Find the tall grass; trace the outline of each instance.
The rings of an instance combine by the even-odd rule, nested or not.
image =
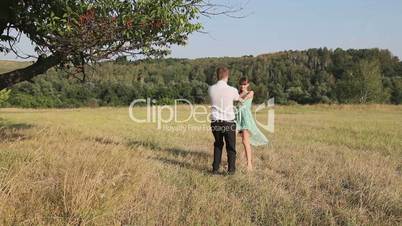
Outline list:
[[[267,134],[271,142],[269,146],[254,149],[256,171],[252,173],[243,172],[240,142],[238,138],[239,170],[235,176],[210,175],[212,156],[212,137],[210,133],[201,131],[185,132],[169,132],[156,129],[155,124],[141,124],[130,122],[126,108],[75,109],[56,110],[0,109],[0,224],[15,225],[173,225],[397,225],[402,223],[402,108],[397,106],[329,106],[314,106],[276,107],[276,129],[274,134]],[[144,114],[145,108],[135,109],[136,114]]]

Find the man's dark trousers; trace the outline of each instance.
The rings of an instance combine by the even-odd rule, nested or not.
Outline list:
[[[211,124],[212,132],[214,136],[215,140],[214,145],[214,160],[212,165],[213,167],[213,171],[215,172],[219,170],[220,162],[221,164],[222,151],[225,141],[227,154],[228,164],[228,172],[234,173],[236,169],[235,163],[236,165],[236,125],[234,121],[212,121]]]

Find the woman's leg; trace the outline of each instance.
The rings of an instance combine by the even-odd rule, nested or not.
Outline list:
[[[246,160],[246,154],[245,153],[247,152],[240,152],[240,160],[243,162],[241,164],[243,165],[244,162],[247,162],[243,160]],[[241,139],[243,140],[243,135],[241,130],[238,134]]]
[[[250,135],[248,130],[243,130],[242,135],[242,140],[244,148],[247,161],[247,168],[248,170],[252,170],[252,152],[251,147],[249,139],[250,139]]]

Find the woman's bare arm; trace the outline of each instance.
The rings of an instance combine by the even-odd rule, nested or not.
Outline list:
[[[247,100],[248,99],[253,98],[254,94],[254,91],[250,91],[243,99],[243,100]]]

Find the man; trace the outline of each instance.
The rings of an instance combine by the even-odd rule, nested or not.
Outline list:
[[[228,161],[228,174],[234,174],[236,169],[236,132],[235,115],[233,102],[239,100],[239,94],[237,89],[228,85],[227,83],[229,78],[229,70],[225,67],[221,67],[217,69],[217,76],[218,82],[215,84],[209,87],[208,93],[210,98],[212,107],[211,112],[211,126],[213,135],[215,140],[214,145],[214,156],[212,173],[217,175],[220,166],[222,154],[222,151],[225,141]]]

